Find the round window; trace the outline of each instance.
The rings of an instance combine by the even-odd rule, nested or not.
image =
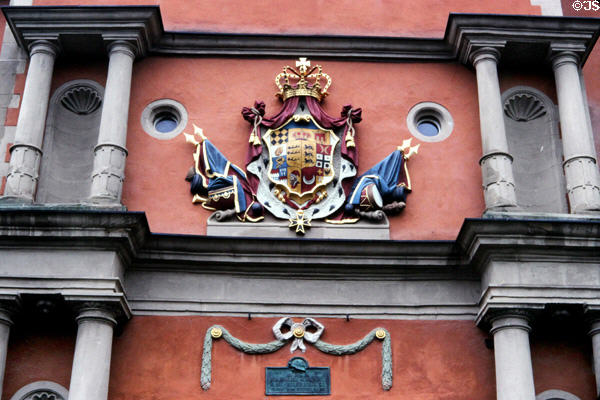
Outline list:
[[[436,103],[428,102],[424,102],[416,105],[411,109],[407,117],[407,125],[412,135],[421,140],[427,142],[437,142],[446,139],[452,132],[454,124],[451,116],[447,109]]]
[[[142,113],[141,120],[142,126],[147,133],[155,138],[163,140],[172,139],[184,130],[188,119],[186,110],[179,102],[169,99],[161,99],[151,103],[146,107]]]
[[[163,133],[168,133],[173,131],[177,128],[178,122],[178,118],[173,112],[168,111],[166,112],[162,112],[156,115],[154,122],[154,126],[157,131]]]

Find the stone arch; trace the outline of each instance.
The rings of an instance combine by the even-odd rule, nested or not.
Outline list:
[[[56,89],[50,101],[43,144],[43,153],[40,170],[40,176],[36,199],[37,203],[79,204],[89,197],[94,156],[93,150],[97,144],[104,88],[96,82],[89,80],[74,80],[66,83]]]
[[[564,391],[560,390],[549,390],[544,392],[537,395],[535,400],[580,400],[580,398],[574,395]]]
[[[10,400],[68,400],[68,390],[59,384],[49,381],[37,381],[26,385],[21,388],[12,396]]]
[[[502,102],[504,110],[504,116],[509,152],[513,157],[513,171],[515,179],[515,187],[518,206],[525,211],[538,212],[567,213],[568,209],[566,194],[566,184],[562,164],[563,160],[562,147],[558,125],[558,114],[552,101],[542,92],[534,88],[523,86],[516,86],[505,91],[502,96]]]

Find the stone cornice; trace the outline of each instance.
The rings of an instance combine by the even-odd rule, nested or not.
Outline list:
[[[108,7],[98,6],[14,6],[3,8],[4,15],[20,47],[25,48],[30,44],[38,40],[45,40],[55,42],[65,53],[72,53],[83,52],[87,54],[98,52],[102,54],[106,51],[104,47],[114,41],[126,41],[132,44],[138,56],[144,56],[148,55],[149,50],[155,47],[164,31],[158,6],[112,6]]]
[[[600,262],[600,254],[597,250],[600,246],[600,218],[587,219],[571,217],[561,218],[529,219],[522,215],[513,217],[472,219],[466,219],[457,237],[456,244],[461,249],[460,254],[476,269],[487,262],[490,257],[507,260],[550,259],[563,259],[567,262],[575,258],[596,262]]]
[[[118,251],[126,263],[131,263],[138,248],[147,242],[147,235],[150,235],[149,227],[144,213],[136,212],[112,211],[101,211],[78,208],[54,209],[34,206],[30,207],[19,207],[12,209],[0,209],[0,250],[13,247],[33,247],[46,246],[54,248],[105,248]]]
[[[134,44],[139,55],[174,55],[189,56],[291,58],[302,56],[324,59],[400,62],[461,62],[469,65],[469,56],[480,47],[493,47],[501,50],[503,58],[518,57],[521,65],[547,62],[552,52],[569,51],[577,53],[583,63],[594,45],[600,28],[600,20],[591,18],[554,17],[471,14],[450,14],[444,38],[417,38],[374,36],[313,35],[257,34],[200,32],[165,32],[162,25],[159,7],[154,6],[29,6],[27,7],[3,7],[7,21],[20,46],[24,48],[35,40],[55,40],[66,53],[102,51],[92,44],[117,40],[127,40]]]
[[[253,238],[217,237],[195,235],[151,234],[144,212],[104,211],[77,209],[58,210],[32,206],[0,209],[0,249],[32,247],[57,248],[85,248],[110,249],[118,251],[127,264],[149,269],[193,269],[212,268],[216,272],[229,273],[231,268],[241,272],[259,269],[281,274],[281,268],[293,268],[296,273],[339,270],[346,274],[354,272],[358,274],[386,274],[392,271],[404,270],[406,277],[440,273],[451,270],[459,275],[469,270],[476,271],[487,257],[506,258],[567,258],[574,257],[591,262],[599,261],[600,255],[597,250],[600,246],[600,220],[566,219],[466,219],[455,241],[401,241]]]
[[[446,41],[453,46],[453,50],[457,60],[465,64],[469,64],[472,53],[483,47],[492,47],[498,49],[501,53],[503,58],[508,57],[513,58],[517,55],[521,65],[543,62],[549,62],[552,53],[558,51],[571,51],[577,53],[583,64],[591,51],[598,37],[600,30],[600,20],[594,18],[523,16],[476,14],[452,14],[449,19],[445,35]]]
[[[564,217],[555,219],[500,218],[466,219],[456,241],[390,241],[215,237],[195,235],[154,234],[150,232],[144,212],[98,211],[76,208],[60,210],[31,206],[0,209],[0,254],[16,250],[41,254],[53,251],[64,255],[65,250],[75,258],[78,251],[104,253],[111,252],[122,260],[124,269],[138,277],[169,276],[183,279],[190,274],[222,279],[264,279],[285,280],[289,278],[335,282],[340,280],[365,281],[365,285],[398,282],[399,288],[414,280],[415,285],[447,285],[449,281],[456,288],[482,284],[476,321],[484,327],[488,319],[499,312],[540,311],[546,303],[587,304],[589,309],[600,306],[600,286],[580,280],[561,283],[525,282],[488,282],[485,276],[494,265],[517,265],[521,268],[550,264],[578,268],[588,264],[592,268],[600,263],[600,220]],[[125,320],[130,314],[125,288],[112,278],[92,277],[83,280],[76,277],[62,277],[58,283],[47,276],[6,276],[7,294],[15,295],[32,287],[67,288],[59,291],[69,303],[103,302],[120,310],[120,319]],[[164,300],[151,293],[148,297],[131,299],[139,308],[176,311],[195,307],[194,298]],[[435,311],[446,316],[477,305],[477,293],[473,293],[471,304],[462,298],[455,305],[451,297],[438,304],[436,299],[419,297],[418,304],[435,305]],[[248,304],[223,305],[218,311],[252,309],[252,299]],[[386,306],[395,313],[403,307],[391,303]],[[206,297],[208,308],[213,299]],[[135,291],[139,297],[139,287]]]

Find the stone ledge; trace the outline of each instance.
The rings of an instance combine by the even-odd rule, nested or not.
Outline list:
[[[322,221],[312,221],[310,229],[306,229],[305,235],[299,235],[289,228],[289,221],[266,216],[265,220],[256,223],[242,222],[233,219],[228,221],[220,222],[216,220],[213,212],[207,221],[207,236],[249,237],[294,238],[329,239],[357,239],[380,240],[389,240],[389,221],[385,215],[383,221],[373,222],[365,220],[361,220],[353,224],[333,224]]]

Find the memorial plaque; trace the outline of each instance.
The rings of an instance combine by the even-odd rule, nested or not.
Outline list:
[[[287,367],[266,367],[266,395],[330,395],[331,388],[330,373],[329,367],[310,367],[307,361],[301,357],[293,357],[288,363]]]

